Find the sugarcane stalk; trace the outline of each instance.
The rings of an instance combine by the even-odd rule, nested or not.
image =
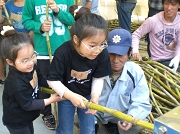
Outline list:
[[[176,98],[180,98],[179,96],[180,94],[177,94],[180,92],[178,92],[179,90],[177,88],[177,83],[173,82],[173,84],[173,85],[172,85],[171,86],[168,84],[169,82],[168,80],[172,81],[171,82],[173,81],[172,79],[173,77],[174,81],[178,81],[179,81],[178,75],[176,75],[178,77],[174,77],[176,76],[173,74],[172,74],[168,71],[165,69],[169,69],[169,68],[165,66],[160,64],[161,63],[156,62],[152,62],[154,66],[160,70],[160,69],[166,73],[167,74],[168,74],[169,78],[169,79],[167,79],[168,77],[164,77],[163,75],[160,76],[164,78],[164,80],[166,80],[167,85],[164,84],[160,79],[161,78],[155,78],[159,80],[158,81],[157,83],[154,79],[154,83],[156,83],[156,86],[162,84],[163,84],[162,86],[158,86],[158,88],[159,88],[167,94],[178,106],[179,104],[179,102],[170,94],[174,94],[172,95],[176,94],[175,96]],[[144,71],[146,70],[147,66],[147,64],[143,64],[142,66]],[[175,90],[173,91],[169,88],[172,87],[174,87],[175,84]],[[170,92],[168,92],[162,87],[168,87],[168,89],[166,89]],[[156,65],[156,63],[159,65],[161,65],[161,67]],[[150,65],[149,66],[148,64],[149,68],[153,69],[152,68]],[[175,91],[178,93],[173,93]],[[172,70],[170,71],[174,73]],[[143,63],[145,63],[144,61]],[[156,71],[157,73],[157,70]],[[164,85],[166,86],[163,86]]]
[[[163,107],[161,102],[160,101],[156,99],[157,104],[163,113],[163,114],[167,112],[166,110],[160,108]]]
[[[152,88],[151,90],[151,85],[153,78],[152,76],[150,79],[149,85],[148,83],[150,94],[150,95],[154,104],[156,108],[158,113],[161,115],[163,114],[159,107],[158,106],[156,101],[153,95]]]
[[[180,77],[180,74],[176,72],[172,71],[173,70],[168,67],[158,62],[150,60],[146,61],[142,61],[144,62],[148,63],[146,64],[157,65],[172,73],[174,75]]]
[[[116,110],[101,106],[102,105],[95,104],[91,102],[85,101],[84,102],[85,106],[90,109],[92,109],[105,113],[107,113],[113,116],[126,121],[130,122],[134,125],[140,126],[149,130],[153,130],[154,129],[154,125],[148,122],[138,119],[131,117],[133,116],[128,115]]]
[[[160,90],[159,90],[152,86],[153,87],[151,87],[153,92],[157,93],[163,97],[164,97],[164,98],[168,96],[163,92]]]
[[[175,107],[178,106],[173,103],[161,97],[154,93],[153,92],[153,96],[158,99],[165,103],[170,105],[174,107]]]
[[[160,116],[158,113],[152,112],[151,111],[152,114],[155,118]]]
[[[154,122],[152,120],[149,115],[147,118],[151,124],[152,123]]]
[[[172,110],[166,107],[160,106],[159,106],[160,109],[163,109],[169,111]]]
[[[152,65],[159,70],[165,71],[167,76],[168,73],[169,77],[169,79],[170,77],[172,81],[172,78],[176,81],[180,82],[180,79],[179,81],[178,77],[175,77],[177,76],[171,73],[167,70],[157,65]]]
[[[52,62],[52,55],[50,41],[49,35],[49,31],[47,31],[46,34],[46,39],[48,51],[50,63]],[[57,102],[54,102],[53,105],[54,112],[55,124],[56,129],[58,125],[58,119],[57,106]],[[49,18],[49,8],[47,3],[46,5],[46,20],[50,19]]]
[[[153,117],[152,113],[150,113],[149,116],[151,120],[151,123],[154,123],[154,115]]]
[[[157,85],[155,86],[158,86],[159,89],[165,93],[168,97],[169,98],[177,105],[180,105],[180,103],[175,99],[177,98],[175,98],[167,91],[161,86],[160,85],[157,81],[155,81],[153,82]]]
[[[173,85],[174,86],[180,89],[180,86],[175,83],[163,75],[164,74],[159,73],[159,71],[158,70],[153,68],[152,66],[148,64],[144,61],[142,61],[143,63],[149,67],[150,67],[150,68],[154,74],[155,73],[156,73],[163,78],[167,80],[165,81],[167,81]]]
[[[105,107],[101,106],[97,104],[93,104],[92,102],[84,101],[85,106],[90,109],[96,110],[101,112],[111,114],[113,116],[126,121],[133,123],[133,125],[141,126],[142,127],[147,129],[152,130],[154,129],[154,125],[148,122],[138,119],[131,117],[133,116],[127,115],[119,111]],[[55,93],[54,90],[47,88],[43,87],[40,87],[40,90],[47,93]]]
[[[52,55],[51,48],[49,35],[49,31],[47,31],[46,34],[46,39],[48,50],[49,57],[50,59],[50,64],[52,61]],[[49,8],[47,3],[46,8],[46,20],[50,19],[49,18],[48,15],[49,17]]]
[[[151,76],[161,85],[166,89],[178,100],[180,100],[180,99],[176,93],[174,93],[172,89],[167,86],[158,78],[151,74],[153,73],[149,72],[151,71],[144,68],[145,72],[149,74]]]
[[[166,79],[166,83],[169,88],[170,86],[170,85],[168,81]],[[166,77],[168,77],[166,71],[164,71],[165,78]],[[169,77],[169,79],[170,79],[170,78]],[[172,82],[172,79],[171,80]]]
[[[158,105],[155,98],[154,99],[153,93],[151,87],[152,84],[151,84],[153,80],[153,77],[151,76],[149,81],[148,84],[150,95],[151,98],[153,103],[154,103],[156,111],[161,115],[163,114]],[[144,73],[147,75],[150,75],[145,72]],[[153,74],[152,73],[152,75],[153,75]]]
[[[150,93],[150,99],[151,97],[150,101],[156,112],[160,115],[162,115],[163,114],[158,105],[158,103],[154,97],[153,94],[151,87],[152,88],[151,84],[152,86],[151,82],[152,84],[153,77],[152,76],[148,76],[150,75],[148,74],[145,72],[144,72],[146,77],[150,78],[149,79],[148,85]]]
[[[43,87],[39,87],[39,90],[46,93],[50,94],[54,94],[55,92],[55,91],[49,88]]]
[[[180,93],[178,88],[176,86],[175,90],[179,98],[180,98]]]
[[[5,5],[3,5],[3,9],[4,11],[9,24],[12,25],[13,25],[11,21],[8,13]]]

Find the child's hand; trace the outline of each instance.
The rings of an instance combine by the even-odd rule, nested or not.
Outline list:
[[[77,107],[85,109],[87,107],[85,106],[83,101],[86,100],[84,101],[88,101],[86,98],[80,95],[69,90],[66,90],[64,93],[63,97],[71,101],[74,106]]]
[[[44,32],[48,32],[50,30],[51,26],[51,20],[48,20],[44,21],[44,22],[41,26],[41,30]]]
[[[53,94],[49,97],[51,98],[44,99],[44,102],[45,106],[46,106],[52,103],[64,100],[66,99],[60,97],[57,93]]]
[[[59,8],[54,0],[47,0],[47,3],[50,9],[51,9],[56,13],[60,12],[59,11]]]
[[[97,104],[98,104],[99,94],[95,94],[95,93],[91,95],[90,103],[91,102]],[[96,110],[88,109],[88,111],[86,111],[86,114],[94,114],[98,111]]]
[[[70,100],[73,104],[75,107],[80,107],[78,108],[86,109],[86,106],[85,106],[83,101],[86,100],[84,101],[89,101],[87,99],[80,95],[75,93],[72,93],[75,95],[72,95]]]
[[[0,9],[4,8],[3,7],[4,4],[5,6],[5,4],[4,0],[0,0]]]
[[[50,98],[52,99],[52,102],[56,102],[61,101],[66,99],[60,97],[57,93],[54,94],[52,94]]]

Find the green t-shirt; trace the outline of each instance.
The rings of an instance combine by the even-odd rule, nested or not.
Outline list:
[[[48,52],[46,38],[46,33],[41,33],[40,29],[42,24],[46,19],[46,0],[26,0],[24,5],[22,18],[22,22],[25,28],[26,28],[29,30],[33,31],[34,35],[34,41],[35,49],[38,53],[40,55],[48,55]],[[53,55],[55,50],[66,41],[70,39],[70,33],[68,27],[69,26],[71,26],[75,21],[74,22],[74,18],[69,12],[69,7],[74,4],[74,0],[55,0],[56,3],[60,10],[58,14],[55,14],[49,7],[49,20],[52,20],[52,24],[49,33],[50,42],[52,54]]]

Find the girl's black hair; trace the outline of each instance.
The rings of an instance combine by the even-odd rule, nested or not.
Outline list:
[[[8,59],[12,61],[14,63],[17,57],[17,54],[19,50],[25,46],[30,45],[32,45],[34,49],[34,44],[32,38],[31,39],[28,33],[21,32],[17,32],[14,30],[8,30],[10,31],[6,31],[3,37],[3,39],[1,43],[1,49],[2,55],[4,59]]]
[[[71,39],[73,39],[73,37],[75,34],[78,38],[80,43],[84,38],[86,38],[91,37],[97,35],[98,32],[103,32],[107,38],[108,33],[107,22],[104,18],[96,14],[91,13],[93,14],[88,14],[82,15],[82,17],[77,20],[72,26],[70,30],[71,35]]]
[[[180,4],[180,0],[162,0],[162,2],[163,6],[165,1],[171,2],[169,3],[175,2]]]
[[[78,5],[72,5],[71,7],[70,5],[69,11],[74,17],[75,21],[76,21],[84,14],[91,14],[91,13],[90,9],[85,7],[81,7],[78,12],[75,13],[74,11],[77,9],[78,9]]]

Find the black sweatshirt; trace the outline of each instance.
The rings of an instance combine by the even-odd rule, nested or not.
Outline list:
[[[11,67],[7,77],[5,81],[3,95],[2,99],[3,103],[3,121],[4,125],[16,128],[27,126],[27,125],[38,117],[40,113],[40,109],[44,109],[45,105],[43,99],[37,99],[38,95],[38,86],[41,86],[48,87],[48,85],[45,78],[40,74],[40,70],[38,69],[36,65],[35,64],[33,72],[28,73],[24,73],[19,71],[13,67]]]

